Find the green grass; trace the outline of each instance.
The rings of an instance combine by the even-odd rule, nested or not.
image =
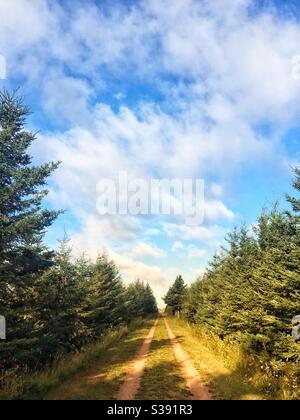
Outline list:
[[[191,396],[186,387],[185,381],[181,377],[179,368],[175,358],[173,350],[162,318],[160,318],[151,347],[151,352],[147,359],[145,372],[141,382],[141,387],[136,399],[147,400],[151,399],[156,400],[167,400],[186,399]]]
[[[169,317],[168,320],[173,331],[179,338],[180,343],[190,356],[202,379],[211,390],[216,399],[235,400],[293,399],[298,397],[289,382],[288,365],[286,367],[286,374],[279,377],[274,376],[274,372],[265,369],[265,360],[263,361],[258,358],[245,353],[241,347],[224,342],[216,336],[199,326],[190,326],[185,322],[177,318]]]
[[[137,321],[128,326],[110,332],[101,340],[86,346],[82,352],[61,358],[49,368],[42,372],[30,373],[13,371],[7,372],[1,382],[0,400],[10,400],[23,399],[27,400],[56,399],[111,399],[117,390],[125,373],[127,365],[131,360],[142,343],[149,329],[154,321],[149,319],[142,321]]]

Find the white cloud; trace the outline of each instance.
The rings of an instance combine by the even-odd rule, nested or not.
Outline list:
[[[149,257],[150,258],[163,258],[166,254],[163,250],[154,245],[149,244],[142,242],[138,244],[132,249],[132,250],[128,252],[128,256],[129,256],[134,259],[140,259]]]
[[[89,100],[93,96],[93,92],[91,86],[83,80],[78,78],[67,77],[58,73],[53,74],[48,76],[43,85],[43,96],[42,103],[45,110],[50,117],[56,121],[56,124],[66,121],[74,125],[87,125],[92,124],[91,113],[89,107]]]
[[[210,191],[212,195],[216,198],[219,198],[223,196],[224,191],[222,186],[216,183],[212,183],[210,187]]]
[[[183,242],[186,249],[200,257],[202,250],[189,248],[189,242],[196,242],[213,247],[220,243],[226,232],[221,223],[232,223],[236,215],[229,207],[223,183],[229,185],[245,167],[269,164],[284,165],[291,160],[284,151],[282,140],[289,129],[298,123],[300,84],[292,78],[290,58],[299,53],[300,25],[295,19],[278,15],[270,7],[250,15],[247,9],[256,2],[249,0],[144,0],[127,5],[123,2],[85,2],[84,6],[70,2],[57,3],[45,0],[0,0],[0,53],[6,57],[8,65],[8,87],[24,82],[23,90],[33,99],[40,117],[55,127],[55,132],[46,133],[32,150],[37,160],[61,160],[63,164],[53,177],[49,198],[56,207],[66,208],[80,222],[81,230],[72,234],[72,243],[79,249],[84,249],[93,256],[104,247],[114,250],[126,243],[130,245],[142,241],[132,252],[137,259],[146,254],[158,257],[160,252],[158,243],[164,233],[173,240],[173,252],[179,251]],[[126,170],[130,177],[205,178],[208,188],[205,209],[205,226],[189,227],[173,219],[164,219],[163,231],[159,230],[161,220],[147,220],[147,224],[136,218],[113,217],[99,218],[96,211],[96,184],[102,178],[116,179],[120,170]],[[152,278],[161,294],[170,276],[158,266],[148,266],[127,256],[116,255],[127,276]],[[120,108],[110,105],[110,98],[119,101]],[[267,135],[259,128],[265,126],[273,126]],[[162,94],[162,102],[156,104],[156,93]],[[150,99],[145,93],[154,91]],[[125,90],[129,85],[130,95]]]
[[[49,1],[39,0],[33,3],[27,0],[16,0],[13,8],[10,2],[0,1],[1,15],[6,16],[0,26],[0,48],[9,55],[15,72],[23,76],[43,93],[41,100],[46,112],[56,118],[88,126],[95,117],[88,104],[92,91],[102,92],[107,73],[123,77],[128,74],[128,69],[141,76],[146,84],[153,79],[159,81],[162,73],[191,79],[191,84],[183,84],[180,100],[174,102],[174,108],[183,112],[172,116],[148,105],[136,112],[123,106],[118,114],[103,105],[98,107],[98,127],[110,142],[123,142],[146,169],[155,163],[168,174],[193,175],[200,169],[204,174],[219,166],[224,172],[231,171],[245,160],[270,159],[276,155],[273,144],[255,133],[254,126],[265,121],[282,124],[298,116],[300,85],[291,78],[290,58],[297,53],[300,28],[292,19],[279,19],[269,9],[250,19],[246,8],[254,2],[248,1],[226,2],[226,7],[219,5],[225,3],[206,1],[142,1],[129,8],[118,3],[106,14],[104,5],[97,8],[93,2],[73,8],[53,6]],[[66,63],[70,74],[63,74]],[[179,88],[181,82],[172,86],[173,90]],[[165,158],[162,166],[160,161],[161,155]]]
[[[175,241],[171,249],[173,251],[171,252],[176,252],[183,249],[184,247],[183,243],[180,241]]]
[[[48,7],[47,2],[40,0],[33,2],[29,0],[16,0],[13,2],[8,2],[4,0],[0,0],[0,15],[2,16],[0,29],[1,33],[1,42],[8,44],[8,46],[14,53],[16,49],[31,46],[37,42],[45,39],[51,30],[51,24],[56,20],[54,15],[52,15]]]
[[[196,241],[204,242],[208,244],[213,244],[218,243],[224,237],[225,231],[224,229],[217,225],[205,226],[198,226],[196,227],[192,226],[182,225],[171,223],[164,223],[163,225],[166,235],[171,238],[180,239],[187,241],[191,240]]]
[[[201,268],[193,270],[193,273],[195,278],[199,278],[202,279],[207,270],[203,268]]]
[[[161,231],[159,229],[155,228],[149,228],[145,230],[145,236],[155,236],[160,235]]]
[[[190,245],[187,249],[187,254],[188,258],[202,258],[206,256],[207,255],[207,251],[203,249],[195,247],[196,246]]]
[[[226,7],[223,1],[184,1],[156,0],[140,1],[128,8],[120,2],[110,7],[110,12],[105,11],[106,5],[95,6],[94,2],[86,2],[84,7],[54,4],[46,0],[16,0],[12,2],[1,0],[0,5],[1,16],[5,16],[0,25],[0,50],[8,58],[15,73],[27,77],[39,87],[39,81],[45,81],[47,74],[60,72],[67,63],[69,73],[82,77],[92,85],[102,84],[108,67],[110,72],[119,76],[131,72],[146,79],[168,74],[192,79],[195,89],[193,93],[197,97],[203,78],[199,105],[204,112],[208,112],[224,122],[232,117],[254,122],[266,119],[281,123],[287,118],[296,118],[298,109],[299,84],[292,80],[290,58],[299,53],[299,42],[300,28],[295,19],[278,17],[272,9],[265,9],[254,17],[249,15],[248,9],[255,1],[226,1]],[[206,111],[201,102],[203,92],[209,95],[218,94],[223,104],[213,104]],[[234,102],[232,108],[225,103],[229,97]],[[56,96],[57,92],[54,88],[51,95]],[[79,89],[77,99],[81,100]]]
[[[123,274],[127,277],[128,281],[131,281],[135,279],[139,279],[145,282],[148,282],[157,289],[161,286],[165,286],[166,277],[163,273],[162,269],[158,266],[154,266],[148,265],[142,262],[135,261],[130,258],[111,252],[111,254]]]
[[[214,222],[219,221],[223,219],[231,221],[233,220],[235,216],[233,212],[225,206],[225,204],[220,201],[210,201],[206,200],[205,205],[205,215],[206,221],[210,222]]]
[[[162,270],[162,268],[157,265],[149,265],[139,261],[136,261],[126,256],[117,253],[111,250],[109,253],[116,263],[120,270],[124,278],[127,283],[134,281],[135,279],[139,279],[144,282],[150,284],[154,292],[160,306],[162,306],[162,298],[166,292],[168,288],[174,280],[173,275],[174,271],[173,268]]]
[[[77,233],[73,231],[69,233],[71,237],[71,245],[73,246],[76,253],[86,252],[91,258],[96,258],[99,252],[101,252],[105,249],[109,249],[112,243],[133,241],[139,232],[139,226],[135,219],[116,218],[112,217],[107,218],[103,217],[102,218],[91,215],[86,215],[82,220],[83,225]]]

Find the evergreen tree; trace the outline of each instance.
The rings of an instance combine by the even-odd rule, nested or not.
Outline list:
[[[192,284],[187,289],[182,312],[184,320],[185,319],[190,323],[196,323],[196,317],[199,307],[202,303],[202,298],[204,295],[203,291],[201,290],[204,284],[204,278],[198,278],[197,281]]]
[[[58,216],[58,212],[42,209],[42,200],[47,194],[45,187],[46,180],[57,167],[58,163],[51,163],[40,166],[34,166],[28,153],[28,149],[36,138],[35,134],[25,130],[25,124],[29,111],[27,107],[23,105],[23,100],[3,90],[0,94],[0,188],[1,192],[0,201],[0,313],[7,319],[7,342],[1,344],[0,348],[9,348],[14,358],[18,358],[19,347],[22,357],[32,350],[32,342],[35,338],[34,332],[35,328],[33,311],[34,287],[38,278],[51,266],[53,253],[41,243],[45,231]]]
[[[291,195],[287,195],[287,199],[288,201],[291,205],[294,212],[299,216],[300,210],[300,198],[289,196]],[[294,170],[295,176],[293,184],[294,188],[299,192],[300,192],[300,168],[295,168]]]
[[[109,259],[105,253],[98,257],[92,276],[88,286],[87,304],[86,309],[88,313],[87,320],[87,325],[93,332],[94,337],[100,337],[106,329],[114,327],[119,325],[125,321],[126,314],[125,305],[125,291],[119,271],[113,261]]]
[[[146,284],[145,288],[144,297],[144,313],[147,315],[156,314],[158,311],[156,300],[154,296],[153,292],[149,284]]]
[[[178,314],[181,312],[183,305],[186,293],[186,286],[183,279],[181,275],[176,278],[176,279],[174,283],[170,288],[166,295],[163,299],[167,306],[166,310],[171,312],[173,315]]]
[[[158,311],[156,300],[153,294],[153,292],[149,284],[145,284],[138,279],[127,287],[125,296],[127,311],[128,321],[140,317],[156,314]]]
[[[40,278],[37,288],[37,297],[36,304],[41,350],[44,359],[48,360],[56,355],[68,351],[77,350],[81,348],[84,343],[88,341],[89,336],[89,332],[84,323],[84,312],[83,310],[86,298],[87,289],[84,283],[85,281],[77,267],[77,261],[73,262],[71,255],[72,250],[68,245],[68,240],[60,241],[60,247],[54,261],[54,266]]]

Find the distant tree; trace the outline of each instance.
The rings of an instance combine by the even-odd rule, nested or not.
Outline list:
[[[125,294],[126,314],[127,320],[129,321],[135,318],[142,317],[144,313],[143,299],[144,289],[144,285],[140,280],[136,280],[136,281],[130,284],[126,288]]]
[[[144,283],[139,280],[137,280],[130,284],[126,289],[126,301],[127,313],[128,319],[134,319],[138,317],[143,317],[149,315],[154,314],[158,312],[156,300],[153,294],[153,292],[149,284],[145,285]]]
[[[144,297],[144,312],[146,315],[149,314],[156,314],[158,311],[157,303],[155,297],[151,288],[149,284],[146,284],[145,288]]]
[[[163,299],[167,306],[167,311],[170,311],[173,315],[178,314],[181,312],[186,294],[186,286],[183,279],[181,275],[176,278],[176,279],[173,285],[171,286],[166,295]]]

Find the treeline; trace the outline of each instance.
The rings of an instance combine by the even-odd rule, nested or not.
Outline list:
[[[129,323],[132,319],[157,312],[157,305],[150,286],[138,281],[126,287],[114,262],[105,254],[99,256],[96,262],[92,263],[84,257],[74,260],[67,241],[62,241],[58,252],[53,252],[43,242],[44,233],[59,215],[59,212],[46,210],[42,205],[43,198],[47,195],[46,182],[50,174],[58,167],[59,163],[51,163],[40,166],[33,166],[28,149],[36,138],[34,133],[26,131],[24,127],[29,111],[21,99],[4,91],[0,95],[0,284],[0,314],[6,318],[7,328],[7,339],[0,342],[0,370],[16,366],[39,367],[52,360],[63,353],[80,350],[86,343],[99,338],[108,330]]]
[[[189,287],[185,287],[181,279],[177,279],[165,298],[168,310],[174,313],[180,312],[182,317],[191,323],[203,325],[223,339],[231,342],[240,343],[246,351],[275,360],[273,367],[275,374],[280,374],[281,369],[285,367],[287,362],[293,364],[294,383],[290,377],[291,387],[299,385],[300,377],[300,343],[295,343],[291,333],[293,317],[300,314],[300,200],[296,197],[287,196],[287,200],[291,205],[291,211],[280,211],[276,205],[271,211],[263,211],[258,219],[257,224],[250,229],[244,226],[239,229],[235,228],[227,237],[227,245],[216,254],[210,264],[205,275]],[[296,191],[300,191],[300,170],[296,168],[294,186]]]

